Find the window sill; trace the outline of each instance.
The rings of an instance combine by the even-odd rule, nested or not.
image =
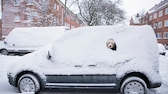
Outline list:
[[[17,20],[13,22],[17,23],[20,23],[22,21],[19,20]]]

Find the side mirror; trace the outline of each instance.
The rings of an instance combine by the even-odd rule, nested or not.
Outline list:
[[[108,39],[106,43],[107,48],[108,48],[115,51],[117,50],[117,46],[114,40],[112,39]]]
[[[48,51],[47,56],[47,58],[49,61],[52,57],[49,51]]]

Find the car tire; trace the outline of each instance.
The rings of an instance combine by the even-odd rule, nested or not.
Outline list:
[[[8,55],[8,50],[4,49],[3,48],[0,52],[1,55]]]
[[[34,75],[30,74],[25,74],[21,76],[18,82],[18,88],[20,93],[27,92],[32,92],[36,94],[40,91],[40,85],[39,81]]]
[[[145,81],[138,77],[129,77],[125,79],[122,84],[120,90],[122,94],[147,94],[147,86],[145,82]]]

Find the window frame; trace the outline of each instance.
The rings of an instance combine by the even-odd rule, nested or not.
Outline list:
[[[164,27],[168,27],[168,20],[165,20],[164,23]]]
[[[158,39],[162,39],[162,33],[156,33],[156,38]]]
[[[168,13],[168,7],[166,8],[165,9],[165,15],[167,15]]]
[[[153,16],[154,16],[153,19],[157,19],[157,13],[154,13]]]
[[[20,6],[20,0],[13,0],[14,7],[15,6]]]
[[[155,22],[153,25],[153,29],[156,29],[158,25],[159,24]]]
[[[153,17],[152,16],[151,14],[149,17],[149,21],[151,21]]]
[[[162,21],[161,21],[159,22],[158,23],[158,28],[162,28]]]
[[[29,15],[25,15],[27,16],[26,19],[27,17],[27,21],[33,21],[33,16]]]
[[[14,17],[14,22],[20,22],[21,20],[21,18],[19,14],[15,14]]]
[[[162,17],[163,15],[163,10],[161,10],[160,12],[159,10],[159,14],[158,17]]]
[[[163,38],[166,39],[168,39],[168,32],[164,32],[163,34]]]
[[[33,0],[26,0],[26,2],[27,4],[25,5],[33,5]]]

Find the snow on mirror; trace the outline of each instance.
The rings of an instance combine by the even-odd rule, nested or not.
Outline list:
[[[108,39],[106,43],[107,48],[111,49],[112,50],[117,50],[117,47],[115,41],[112,39]]]

